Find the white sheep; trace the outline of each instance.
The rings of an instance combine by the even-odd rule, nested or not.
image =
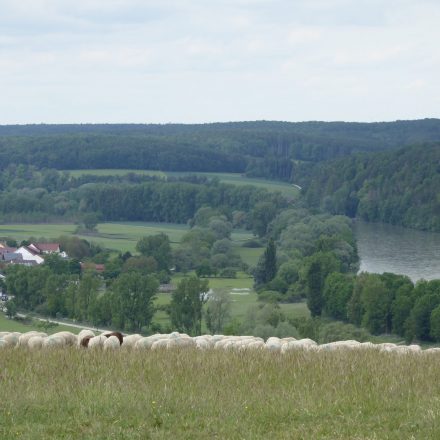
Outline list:
[[[55,348],[62,348],[66,347],[66,340],[61,336],[55,336],[51,335],[43,339],[42,346],[44,348],[52,349]]]
[[[102,348],[104,343],[107,339],[105,336],[101,335],[97,336],[95,336],[90,339],[88,343],[88,348],[93,349],[97,349]],[[119,345],[119,340],[118,343]]]
[[[34,336],[38,336],[47,337],[47,334],[43,332],[34,331],[30,331],[20,335],[17,345],[21,347],[27,347],[29,339],[33,337]]]
[[[422,351],[424,352],[421,353],[429,355],[432,354],[436,354],[440,353],[440,348],[438,347],[432,347],[434,348],[430,348]]]
[[[282,342],[280,338],[276,337],[270,337],[266,342],[266,349],[270,351],[277,352],[281,351]]]
[[[103,346],[104,350],[112,350],[119,349],[120,347],[120,343],[119,339],[115,336],[110,336],[104,341]]]
[[[123,341],[122,347],[126,349],[130,349],[134,348],[136,344],[142,337],[140,334],[134,334],[132,335],[124,336]]]
[[[63,332],[58,332],[51,335],[51,337],[60,337],[64,339],[67,346],[72,346],[76,344],[78,339],[77,335],[67,331],[61,331]]]
[[[19,341],[19,338],[21,334],[16,332],[11,332],[13,333],[8,333],[8,334],[3,336],[2,339],[6,344],[6,346],[13,347],[17,346]]]
[[[151,346],[151,350],[155,350],[160,349],[167,348],[167,345],[170,340],[169,338],[161,338],[163,339],[159,339],[155,340]]]
[[[33,350],[42,348],[44,341],[45,338],[41,336],[37,335],[36,336],[32,336],[27,342],[27,345],[30,350]]]
[[[281,353],[285,353],[290,351],[299,350],[317,350],[318,348],[317,343],[310,339],[307,338],[298,340],[292,341],[290,341],[282,345],[281,352]]]

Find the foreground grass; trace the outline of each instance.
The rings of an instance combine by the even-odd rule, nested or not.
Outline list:
[[[265,352],[239,353],[216,351],[200,352],[195,350],[142,352],[94,352],[77,350],[41,351],[0,350],[0,439],[43,439],[333,439],[440,439],[440,371],[437,356],[400,356],[370,352],[358,353],[293,353],[283,356]]]

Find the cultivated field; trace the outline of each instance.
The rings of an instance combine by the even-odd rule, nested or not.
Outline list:
[[[194,175],[205,176],[211,178],[217,178],[221,182],[236,185],[250,185],[266,189],[269,191],[278,191],[289,197],[296,197],[299,193],[299,189],[291,184],[263,179],[255,178],[248,178],[239,173],[220,173],[198,172],[165,172],[154,170],[107,169],[92,169],[90,170],[64,170],[73,176],[78,177],[82,175],[115,176],[122,176],[131,173],[154,176],[165,177],[176,177]]]
[[[438,355],[400,355],[378,352],[311,352],[295,351],[284,355],[259,351],[245,352],[181,350],[95,352],[73,349],[27,351],[20,349],[3,349],[0,353],[0,438],[5,439],[189,439],[332,439],[440,439],[440,372]]]

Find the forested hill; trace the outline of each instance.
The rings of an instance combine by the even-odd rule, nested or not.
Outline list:
[[[380,221],[425,230],[440,231],[440,142],[404,148],[396,151],[360,155],[324,163],[316,168],[305,191],[305,195],[311,206],[320,206],[331,213],[344,214],[352,217],[357,216],[368,221]]]
[[[297,182],[311,164],[359,152],[377,152],[423,142],[440,141],[440,119],[425,119],[421,120],[376,123],[318,122],[303,122],[297,123],[265,121],[185,125],[181,124],[101,124],[0,126],[0,167],[3,168],[12,163],[22,163],[58,169],[106,168],[155,169],[167,171],[196,171],[245,172],[249,175]]]

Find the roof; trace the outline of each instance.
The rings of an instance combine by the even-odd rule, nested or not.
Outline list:
[[[80,262],[81,270],[94,270],[98,272],[104,272],[105,270],[105,265],[103,264],[85,263],[81,263]]]
[[[24,246],[20,247],[17,251],[24,250],[28,252],[34,256],[40,255],[38,254],[40,253],[36,251],[32,248],[28,246]]]
[[[17,248],[5,246],[1,247],[0,248],[0,254],[11,253],[15,252],[17,249]]]
[[[60,247],[59,243],[33,243],[34,246],[38,248],[41,252],[59,252],[60,248]]]
[[[7,253],[3,254],[3,259],[6,261],[12,261],[19,260],[23,260],[23,256],[21,254],[17,253]]]

